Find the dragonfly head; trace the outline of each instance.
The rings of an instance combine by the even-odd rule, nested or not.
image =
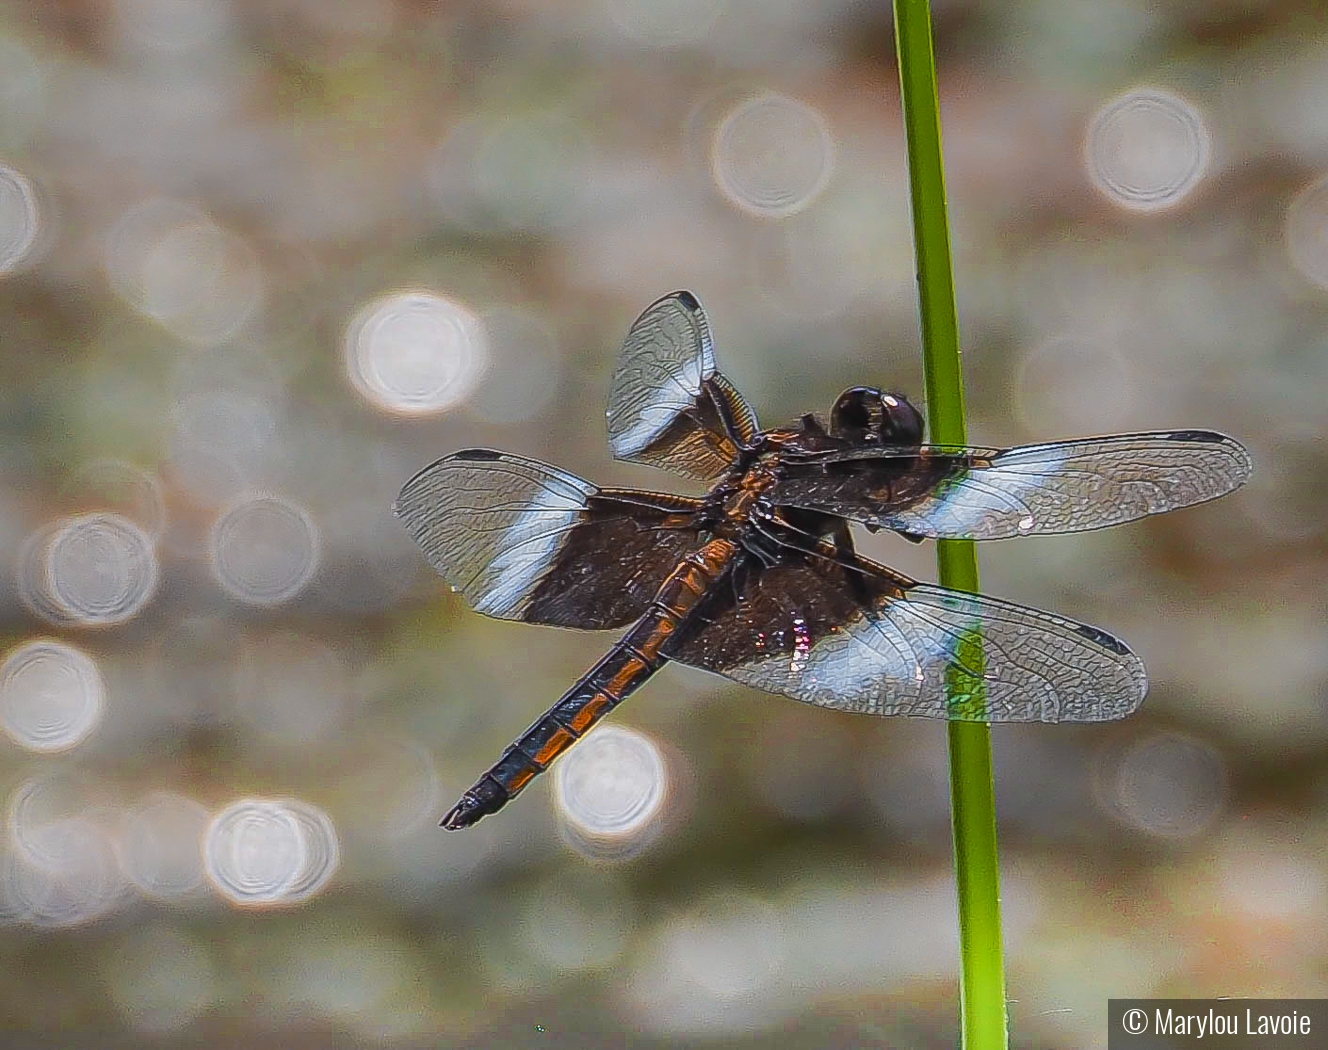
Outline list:
[[[856,443],[877,443],[903,447],[921,445],[923,430],[923,419],[917,409],[902,395],[867,387],[853,387],[841,394],[832,408],[830,418],[830,430],[832,434]]]

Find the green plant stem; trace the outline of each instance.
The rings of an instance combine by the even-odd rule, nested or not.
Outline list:
[[[902,103],[907,144],[920,305],[926,400],[933,443],[958,445],[966,443],[963,390],[945,194],[934,53],[929,0],[893,0]],[[1004,1050],[1008,1044],[999,900],[999,879],[989,725],[952,720],[948,726],[952,822],[960,927],[960,985],[962,1044],[965,1050]],[[977,560],[972,540],[938,542],[938,572],[941,585],[972,592],[978,589]]]

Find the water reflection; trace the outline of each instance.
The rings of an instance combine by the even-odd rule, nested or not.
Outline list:
[[[768,218],[783,218],[807,208],[828,184],[834,167],[834,143],[827,120],[815,109],[794,98],[772,93],[749,98],[733,108],[716,129],[712,150],[712,175],[721,193],[731,204],[753,215]]]
[[[209,555],[217,583],[231,596],[248,604],[263,606],[277,605],[295,598],[312,579],[320,559],[319,535],[314,521],[304,509],[291,501],[273,496],[255,496],[234,504],[217,517],[210,533]]]
[[[485,371],[487,359],[486,335],[477,317],[466,306],[426,292],[401,292],[380,299],[366,306],[352,321],[346,333],[346,359],[349,378],[360,395],[384,411],[420,416],[444,411],[467,399]]]
[[[645,733],[617,725],[600,725],[568,752],[554,767],[554,798],[569,845],[590,857],[615,858],[629,856],[645,847],[658,831],[658,823],[670,796],[670,777],[662,751]]]
[[[1111,202],[1130,211],[1157,212],[1176,206],[1190,194],[1205,175],[1211,160],[1212,144],[1205,117],[1196,106],[1176,94],[1143,87],[1126,93],[1105,104],[1093,117],[1088,130],[1084,156],[1090,178],[1097,189]]]
[[[41,639],[22,644],[9,652],[0,665],[0,726],[19,745],[38,752],[62,751],[77,745],[91,733],[101,719],[105,698],[105,686],[93,659],[77,648],[51,639]]]
[[[218,893],[236,905],[267,905],[297,903],[312,896],[324,887],[339,866],[339,845],[336,831],[327,815],[317,808],[298,800],[241,799],[214,815],[204,834],[203,855],[206,875]]]
[[[157,586],[159,570],[157,554],[151,538],[135,523],[115,513],[88,513],[52,523],[30,536],[19,558],[19,594],[34,612],[53,623],[76,623],[88,626],[108,626],[122,623],[138,615],[153,596]]]

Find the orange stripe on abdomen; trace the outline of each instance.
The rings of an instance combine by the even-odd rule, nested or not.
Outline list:
[[[651,673],[651,667],[639,657],[627,651],[622,666],[600,687],[601,691],[617,702],[632,691],[638,682]]]
[[[536,764],[542,768],[546,768],[557,756],[575,741],[577,737],[572,731],[565,727],[559,726],[544,744],[532,756]]]
[[[532,765],[528,765],[504,784],[510,797],[515,797],[541,770]]]
[[[615,700],[604,693],[598,691],[587,698],[572,698],[559,704],[551,711],[551,715],[569,728],[579,736],[583,734],[610,710],[615,706]]]

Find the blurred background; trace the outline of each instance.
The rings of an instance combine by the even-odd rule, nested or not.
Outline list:
[[[771,426],[827,406],[849,384],[922,392],[904,154],[889,6],[844,0],[589,0],[426,3],[419,0],[51,0],[0,5],[0,793],[0,1028],[5,1045],[253,1047],[949,1047],[956,1043],[956,935],[943,725],[850,717],[763,695],[686,668],[668,668],[505,812],[460,835],[436,828],[452,802],[614,639],[490,620],[468,610],[429,569],[389,510],[399,486],[438,455],[478,444],[546,458],[597,483],[689,490],[686,483],[608,458],[602,410],[618,344],[640,309],[676,287],[694,290],[709,309],[722,366]],[[1328,452],[1328,31],[1312,2],[950,1],[934,5],[972,440],[990,446],[1131,429],[1205,427],[1231,432],[1253,450],[1254,481],[1222,502],[1099,534],[990,544],[981,551],[984,590],[1110,628],[1144,656],[1153,686],[1142,712],[1121,725],[1000,727],[995,734],[1013,1047],[1104,1047],[1107,996],[1328,996],[1328,646],[1324,635]],[[932,548],[871,536],[865,550],[913,575],[934,580]]]

